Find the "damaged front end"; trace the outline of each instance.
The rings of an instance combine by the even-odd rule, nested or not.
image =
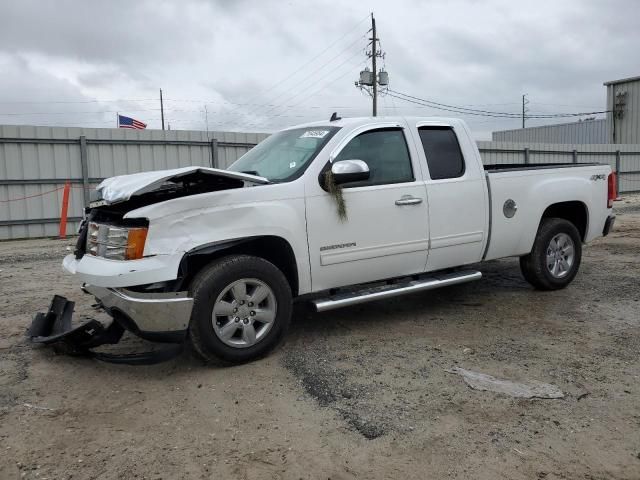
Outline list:
[[[110,205],[133,200],[134,208],[171,199],[198,194],[251,186],[268,184],[269,180],[259,176],[250,174],[203,167],[184,167],[178,169],[144,172],[134,174],[112,177],[105,180],[96,188],[96,198],[90,206]]]
[[[181,288],[175,274],[180,259],[178,255],[162,255],[146,250],[146,238],[150,225],[146,218],[126,218],[127,213],[141,207],[183,197],[268,183],[266,179],[252,175],[198,167],[186,167],[180,169],[136,174],[110,178],[100,184],[82,223],[75,252],[64,259],[63,267],[84,282],[83,291],[95,297],[98,307],[103,309],[114,319],[108,325],[94,319],[75,326],[72,322],[74,303],[59,295],[54,296],[48,312],[36,314],[28,332],[31,342],[54,346],[58,351],[74,355],[83,355],[119,363],[147,364],[166,359],[180,352],[186,338],[194,300]],[[102,345],[118,343],[126,330],[148,341],[168,343],[169,347],[164,349],[126,355],[116,355],[97,352],[92,349]]]
[[[33,343],[53,345],[57,352],[78,356],[89,356],[114,363],[149,364],[168,359],[181,352],[186,335],[194,299],[186,297],[186,292],[152,293],[141,293],[123,289],[107,288],[85,285],[82,290],[94,296],[97,302],[96,307],[103,309],[112,317],[112,322],[106,326],[100,321],[93,319],[75,326],[71,323],[75,303],[59,295],[55,295],[47,313],[37,313],[28,331],[28,335]],[[113,354],[97,352],[92,349],[104,345],[118,343],[126,330],[146,340],[174,344],[163,349],[131,354]]]

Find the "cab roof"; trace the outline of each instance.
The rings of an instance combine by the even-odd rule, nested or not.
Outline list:
[[[396,122],[403,124],[405,123],[414,124],[423,122],[435,125],[448,126],[458,126],[464,123],[462,120],[456,118],[440,117],[399,116],[378,116],[376,117],[370,116],[368,117],[346,117],[332,122],[328,120],[319,121],[306,123],[293,126],[286,128],[286,130],[297,128],[314,127],[328,127],[332,126],[339,127],[357,127],[370,124]]]

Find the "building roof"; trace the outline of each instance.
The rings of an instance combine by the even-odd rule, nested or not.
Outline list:
[[[617,84],[630,82],[635,81],[640,81],[640,76],[636,76],[634,77],[630,77],[617,80],[608,81],[603,83],[603,85],[607,86]]]
[[[605,122],[607,118],[595,118],[589,120],[575,121],[559,123],[548,124],[544,125],[531,126],[524,128],[520,128],[508,129],[495,131],[492,133],[515,132],[522,132],[523,130],[527,130],[540,129],[552,127],[560,127],[570,125],[581,125],[586,123],[591,124],[597,122]]]

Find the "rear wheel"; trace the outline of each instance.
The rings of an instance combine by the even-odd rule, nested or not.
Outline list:
[[[544,218],[539,227],[531,253],[520,258],[520,265],[524,278],[537,289],[544,290],[554,290],[564,288],[576,277],[581,261],[581,241],[579,233],[575,226],[569,221],[558,218]]]
[[[194,280],[190,289],[194,302],[189,330],[191,343],[196,353],[206,361],[221,360],[232,363],[241,363],[263,356],[276,346],[283,337],[289,324],[291,315],[292,295],[288,282],[280,270],[268,261],[257,257],[242,255],[224,257],[202,270]]]

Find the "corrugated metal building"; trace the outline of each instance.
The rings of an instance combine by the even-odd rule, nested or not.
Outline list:
[[[584,121],[509,130],[493,132],[491,140],[501,142],[538,143],[569,144],[608,144],[606,119],[596,119]]]
[[[625,144],[640,143],[640,76],[607,82],[603,84],[607,87],[607,123],[608,143]]]
[[[602,119],[526,128],[493,132],[492,141],[528,143],[579,144],[640,144],[640,76],[616,80],[603,83],[607,87],[606,102],[606,119]]]

